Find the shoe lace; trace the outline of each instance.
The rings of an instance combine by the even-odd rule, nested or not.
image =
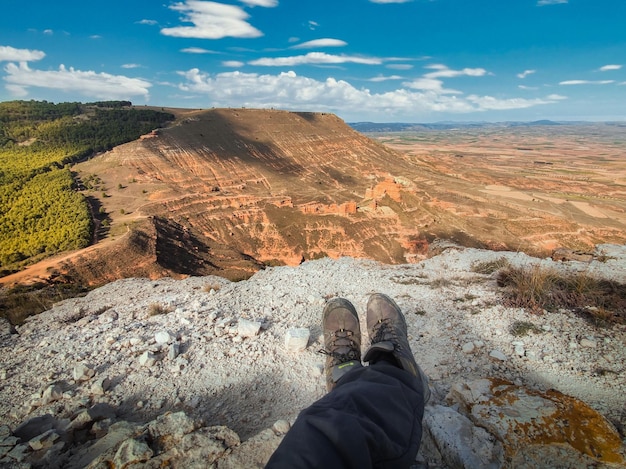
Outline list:
[[[396,331],[394,327],[392,327],[391,320],[387,318],[381,319],[371,328],[373,333],[371,339],[372,344],[379,342],[386,341],[391,341],[397,349],[400,349],[400,341],[397,340],[397,335]]]
[[[351,337],[355,334],[351,331],[341,329],[332,333],[333,340],[329,343],[328,348],[319,350],[319,353],[333,357],[336,361],[336,363],[344,363],[353,360],[359,360],[359,353],[357,344]],[[345,352],[337,352],[338,348],[349,349]]]

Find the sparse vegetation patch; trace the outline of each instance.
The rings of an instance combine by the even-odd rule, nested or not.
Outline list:
[[[514,321],[510,328],[510,332],[512,336],[519,337],[525,336],[532,332],[533,333],[538,334],[543,332],[539,327],[531,322],[525,321]]]
[[[509,262],[506,258],[502,257],[495,260],[489,261],[478,262],[474,262],[471,266],[471,271],[475,273],[490,275],[499,270],[510,266]]]
[[[506,306],[519,307],[525,308],[532,313],[539,314],[546,310],[552,312],[564,308],[569,309],[603,323],[626,323],[626,285],[606,280],[596,279],[584,273],[570,274],[561,274],[554,270],[537,266],[519,268],[511,267],[501,270],[498,275],[498,285],[503,288]]]

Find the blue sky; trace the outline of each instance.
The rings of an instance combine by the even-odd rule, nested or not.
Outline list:
[[[0,22],[0,100],[43,99],[54,102],[123,99],[137,104],[199,108],[222,107],[252,107],[333,112],[348,121],[403,122],[532,120],[626,120],[626,0],[220,0],[216,1],[92,0],[4,0]]]

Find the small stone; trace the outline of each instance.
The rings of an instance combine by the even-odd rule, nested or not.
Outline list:
[[[173,343],[169,345],[168,354],[168,358],[169,360],[173,360],[177,358],[179,354],[180,350],[180,345],[177,343]]]
[[[238,323],[237,332],[241,337],[253,337],[258,335],[261,327],[261,323],[257,321],[252,321],[244,319],[240,319]]]
[[[61,399],[63,398],[63,391],[59,385],[54,384],[47,387],[42,394],[42,400],[43,404],[47,404]]]
[[[131,346],[135,346],[140,344],[142,343],[142,339],[135,337],[134,337],[130,339],[129,342]]]
[[[89,380],[91,378],[95,375],[95,371],[86,365],[85,364],[81,364],[74,367],[72,374],[74,380],[78,382],[83,381]]]
[[[111,380],[107,377],[101,377],[94,382],[91,387],[91,393],[97,395],[104,395],[106,391],[110,388],[111,384]]]
[[[580,345],[583,347],[591,348],[595,348],[597,347],[597,343],[595,340],[591,340],[586,338],[584,338],[580,341]]]
[[[162,345],[170,343],[173,339],[169,333],[170,332],[164,331],[160,331],[155,334],[155,340],[157,344]]]
[[[578,344],[575,342],[573,341],[569,343],[569,349],[574,349],[578,348]]]
[[[300,352],[305,350],[308,344],[310,336],[310,331],[306,328],[292,328],[287,331],[285,338],[285,347],[288,352]]]
[[[481,348],[485,346],[485,343],[481,340],[477,340],[473,342],[475,347],[477,348]]]
[[[475,346],[473,342],[471,342],[463,345],[462,348],[463,353],[470,354],[474,352]]]
[[[28,442],[30,448],[36,451],[46,448],[51,448],[54,444],[60,437],[54,430],[49,430],[44,433],[35,437]]]
[[[151,353],[147,351],[145,351],[139,358],[139,363],[141,366],[145,366],[149,367],[154,366],[158,358],[157,355]]]
[[[290,423],[285,420],[278,420],[273,424],[272,429],[276,434],[285,434],[289,431],[290,427]]]
[[[500,351],[498,350],[493,350],[489,353],[489,357],[490,357],[499,361],[506,361],[507,359],[506,355]]]
[[[524,344],[522,341],[513,341],[512,344],[514,346],[514,350],[516,355],[522,357],[525,355],[525,351]]]

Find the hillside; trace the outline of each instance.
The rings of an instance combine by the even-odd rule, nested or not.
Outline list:
[[[438,243],[432,257],[418,263],[393,266],[350,258],[313,260],[296,267],[272,267],[257,273],[246,281],[233,283],[221,277],[203,277],[119,280],[90,292],[86,297],[66,300],[13,330],[3,322],[0,356],[0,418],[7,427],[0,427],[0,463],[8,467],[121,467],[132,462],[143,467],[194,467],[243,468],[262,467],[299,411],[325,393],[320,317],[325,301],[337,295],[350,299],[362,315],[370,293],[382,291],[396,299],[406,315],[412,352],[430,378],[433,396],[426,409],[422,445],[415,468],[491,467],[623,467],[626,382],[624,376],[626,325],[593,323],[571,308],[538,315],[505,305],[504,290],[497,285],[495,272],[485,274],[487,265],[538,266],[560,272],[584,272],[591,276],[626,283],[626,248],[614,245],[597,246],[594,261],[561,263],[512,252],[495,252]],[[302,349],[287,338],[302,336],[302,330],[311,335]]]
[[[178,116],[174,124],[72,167],[81,190],[101,219],[96,227],[96,245],[84,250],[0,281],[10,283],[46,278],[97,285],[119,278],[137,276],[219,275],[234,280],[246,278],[265,265],[296,265],[304,260],[345,256],[374,259],[386,263],[413,262],[423,258],[432,240],[451,239],[466,246],[524,251],[531,254],[548,255],[559,246],[585,251],[602,242],[625,243],[624,199],[619,196],[620,176],[601,184],[594,178],[560,176],[569,169],[558,167],[548,187],[537,193],[535,183],[553,166],[538,166],[518,149],[492,169],[481,160],[436,153],[425,155],[401,151],[401,145],[385,145],[362,135],[331,114],[246,109],[166,110]],[[605,197],[596,191],[608,188],[618,195],[609,197],[611,206],[599,216],[595,203]],[[513,187],[503,185],[518,177],[520,182]],[[552,152],[540,152],[542,159],[550,160]],[[507,172],[507,162],[516,162]],[[597,194],[588,202],[587,193]]]
[[[94,154],[132,140],[172,119],[173,115],[153,110],[130,108],[130,102],[67,103],[58,104],[33,101],[0,102],[0,273],[8,273],[44,257],[60,252],[88,246],[92,240],[94,218],[98,216],[85,198],[76,191],[76,184],[69,165]]]

